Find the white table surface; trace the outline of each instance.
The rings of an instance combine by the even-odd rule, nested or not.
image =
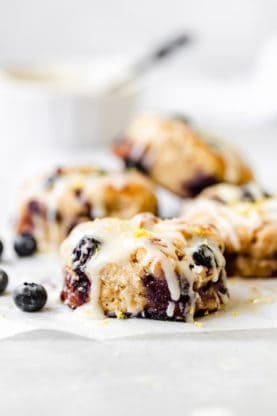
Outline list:
[[[277,355],[275,351],[277,339],[277,330],[241,331],[223,333],[182,335],[170,338],[158,337],[146,340],[142,338],[101,342],[92,341],[59,332],[42,331],[24,334],[0,341],[0,415],[6,415],[84,415],[143,415],[154,414],[160,415],[177,414],[193,416],[218,416],[276,414],[276,392],[275,379],[277,371]],[[42,148],[38,153],[36,147],[18,143],[16,151],[12,151],[6,141],[1,139],[0,166],[2,194],[0,211],[1,225],[6,224],[14,207],[15,185],[30,171],[72,158],[72,152],[60,152]],[[272,190],[276,189],[276,173],[275,158],[277,147],[277,129],[272,127],[248,132],[237,132],[236,140],[257,168],[262,183]],[[86,159],[97,160],[99,155],[94,152],[90,157],[86,152]],[[33,152],[39,156],[34,163]]]

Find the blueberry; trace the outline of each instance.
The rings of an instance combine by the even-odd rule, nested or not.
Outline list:
[[[213,252],[210,247],[204,244],[203,244],[199,246],[197,251],[193,254],[193,258],[196,265],[200,265],[205,267],[209,269],[212,268],[213,260],[214,260],[217,267],[217,262]]]
[[[42,309],[46,303],[47,299],[47,292],[43,286],[35,283],[27,283],[25,282],[17,287],[14,291],[13,298],[15,303],[18,308],[25,312],[33,312],[38,311]]]
[[[0,293],[2,293],[6,290],[8,283],[8,277],[7,273],[3,270],[0,269]]]
[[[0,257],[1,259],[4,250],[4,246],[2,241],[0,239]]]
[[[242,201],[244,201],[255,202],[256,198],[255,199],[255,195],[253,195],[250,189],[246,186],[244,187],[242,187]]]
[[[78,244],[73,251],[73,255],[72,258],[74,271],[78,271],[79,270],[83,271],[85,269],[86,265],[86,264],[96,251],[101,244],[101,242],[92,237],[86,236],[80,240]]]
[[[184,192],[190,197],[194,197],[197,195],[205,188],[215,184],[218,183],[218,179],[215,176],[211,175],[207,175],[200,172],[198,172],[190,181],[186,182],[181,185]]]
[[[14,242],[14,249],[18,256],[23,257],[29,256],[35,253],[37,249],[37,243],[35,239],[32,234],[28,233],[23,233],[17,235]]]
[[[135,169],[145,174],[148,174],[148,169],[144,163],[143,162],[143,157],[144,159],[143,155],[139,160],[135,160],[130,157],[126,157],[124,160],[125,166],[127,169]]]

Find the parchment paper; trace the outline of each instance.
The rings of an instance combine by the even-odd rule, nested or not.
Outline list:
[[[73,311],[59,301],[59,297],[62,281],[61,267],[57,255],[39,255],[29,259],[12,259],[3,265],[9,274],[10,282],[7,292],[0,296],[0,339],[24,332],[41,329],[60,330],[93,339],[102,340],[130,337],[145,337],[177,335],[188,333],[201,333],[205,332],[277,328],[277,279],[245,279],[235,278],[229,279],[229,287],[231,295],[230,303],[221,311],[199,319],[192,323],[155,321],[140,319],[127,319],[119,320],[115,319],[93,320],[87,310],[83,308]],[[12,291],[16,285],[25,281],[42,283],[47,289],[49,298],[46,306],[42,311],[34,313],[24,313],[16,307],[12,298]]]
[[[199,319],[194,323],[170,322],[163,322],[139,319],[118,320],[114,319],[107,319],[100,321],[95,321],[81,308],[73,312],[59,301],[59,297],[62,284],[61,266],[58,257],[53,255],[41,255],[26,259],[18,259],[13,255],[11,236],[12,224],[7,221],[7,214],[15,210],[14,202],[16,193],[10,196],[10,207],[3,203],[0,208],[1,230],[1,237],[5,242],[5,249],[4,260],[0,266],[8,272],[10,280],[7,292],[0,296],[0,339],[28,331],[44,329],[60,330],[93,339],[102,340],[131,337],[147,337],[176,335],[222,331],[260,329],[277,328],[277,279],[241,279],[237,278],[229,279],[229,287],[231,295],[231,300],[224,310],[206,317]],[[12,297],[12,290],[20,283],[25,281],[32,282],[41,282],[47,290],[49,298],[46,306],[41,312],[33,313],[24,313],[15,306]],[[162,216],[171,216],[178,213],[181,201],[166,191],[159,189],[158,194]],[[58,161],[62,160],[64,164],[71,162],[72,156],[58,155],[56,151],[45,157],[45,170],[50,162],[55,166],[59,165]],[[94,156],[99,165],[110,167],[113,160],[105,151],[103,154],[95,151]],[[14,177],[19,181],[17,170],[12,168],[11,163],[15,165],[15,161],[2,157],[1,164],[3,171],[14,172]],[[2,187],[6,185],[2,194],[7,193],[11,186],[11,177],[2,183]],[[264,159],[264,167],[272,171],[267,159]],[[30,158],[30,165],[35,170],[34,163],[37,159]],[[84,161],[84,155],[80,155],[78,160]]]

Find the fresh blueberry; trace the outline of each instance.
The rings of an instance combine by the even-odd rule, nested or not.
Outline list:
[[[47,292],[43,286],[35,283],[27,283],[25,282],[17,287],[14,291],[13,298],[15,303],[18,308],[25,312],[33,312],[38,311],[42,309],[46,303],[47,299]]]
[[[0,260],[1,258],[4,250],[4,246],[2,241],[0,239]]]
[[[8,283],[8,277],[7,273],[3,270],[0,270],[0,293],[2,293],[6,290]]]
[[[37,243],[35,239],[32,234],[28,233],[23,233],[17,235],[14,242],[14,249],[17,254],[19,257],[23,257],[30,256],[36,252],[37,248]]]

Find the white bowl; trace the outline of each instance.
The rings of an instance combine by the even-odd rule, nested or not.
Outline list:
[[[71,146],[107,145],[123,130],[136,109],[138,94],[136,85],[132,85],[121,94],[110,94],[108,91],[113,82],[122,79],[128,72],[128,61],[117,57],[107,58],[103,57],[84,62],[66,62],[53,64],[31,63],[8,65],[0,67],[0,136],[13,143],[36,144],[36,145],[53,144],[57,146]]]

